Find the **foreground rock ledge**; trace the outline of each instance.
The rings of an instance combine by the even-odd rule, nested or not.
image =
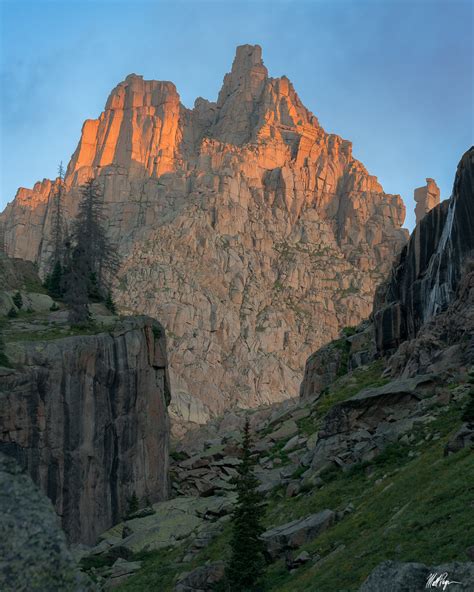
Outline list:
[[[170,398],[164,330],[158,322],[146,317],[132,317],[117,323],[112,331],[91,335],[81,335],[48,341],[35,341],[7,344],[9,357],[16,369],[0,373],[0,415],[2,427],[0,450],[14,457],[28,472],[40,488],[52,500],[70,542],[94,543],[99,534],[121,520],[127,509],[127,500],[134,492],[142,504],[148,497],[152,502],[168,498],[168,454],[169,424],[167,408]]]

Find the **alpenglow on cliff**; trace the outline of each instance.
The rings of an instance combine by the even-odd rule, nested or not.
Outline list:
[[[132,73],[112,91],[102,115],[83,124],[81,139],[67,167],[65,205],[67,222],[71,221],[79,201],[79,185],[94,176],[103,186],[111,234],[123,258],[114,293],[121,310],[145,313],[160,319],[167,328],[174,414],[184,420],[201,421],[231,405],[252,406],[297,395],[306,357],[335,336],[343,326],[355,325],[370,314],[374,291],[407,239],[402,226],[406,212],[400,196],[386,194],[378,182],[352,154],[352,143],[323,130],[315,116],[304,107],[287,77],[271,78],[263,63],[259,46],[238,46],[231,72],[226,75],[216,103],[198,97],[192,110],[184,107],[172,82],[147,81]],[[44,180],[30,189],[21,188],[1,216],[8,255],[37,261],[43,273],[51,248],[52,198],[55,181]]]

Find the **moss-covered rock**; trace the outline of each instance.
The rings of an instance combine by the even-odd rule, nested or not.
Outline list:
[[[22,471],[12,458],[0,454],[0,537],[0,589],[4,592],[36,592],[55,591],[84,592],[96,589],[85,575],[81,574],[67,548],[64,534],[60,529],[57,517],[50,502],[38,489],[27,474]]]

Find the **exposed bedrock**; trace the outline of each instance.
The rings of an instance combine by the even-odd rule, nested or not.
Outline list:
[[[119,520],[127,510],[127,500],[134,492],[140,501],[166,499],[168,495],[168,449],[169,427],[167,408],[170,399],[164,330],[157,322],[145,317],[136,317],[119,322],[111,331],[92,335],[81,335],[48,341],[7,343],[7,354],[15,369],[0,368],[0,450],[14,457],[28,472],[39,487],[52,501],[70,541],[92,543],[99,534]]]

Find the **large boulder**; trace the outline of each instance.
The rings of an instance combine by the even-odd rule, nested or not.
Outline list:
[[[133,553],[155,550],[180,545],[184,540],[195,537],[225,516],[231,513],[236,499],[235,493],[226,497],[222,496],[202,497],[180,497],[152,505],[154,512],[127,520],[116,525],[101,535],[102,542],[91,553],[126,557],[131,557]]]
[[[285,551],[298,548],[314,539],[331,526],[336,521],[336,514],[332,511],[327,509],[318,513],[275,527],[263,533],[262,538],[266,545],[266,552],[271,560],[275,560],[282,555]]]
[[[49,500],[42,494],[29,477],[10,457],[0,454],[0,591],[5,592],[51,592],[55,591],[82,592],[90,591],[95,589],[85,576],[80,573],[67,547],[65,536],[60,528],[58,519]]]
[[[397,441],[399,437],[411,429],[415,421],[426,413],[426,406],[424,399],[434,394],[437,376],[420,376],[415,378],[402,380],[394,380],[383,386],[366,389],[349,399],[333,406],[323,419],[316,445],[312,453],[312,469],[320,470],[332,462],[342,465],[349,465],[366,460],[370,460],[391,442]]]
[[[391,561],[385,561],[375,568],[360,588],[358,592],[419,592],[425,589],[438,590],[446,590],[450,592],[472,592],[474,588],[474,562],[462,563],[457,562],[429,567],[419,563],[406,563]]]
[[[221,561],[216,561],[218,562],[209,563],[203,566],[198,567],[192,571],[181,575],[176,585],[175,590],[177,592],[205,592],[212,591],[215,587],[215,585],[223,579],[225,574],[225,564]]]

